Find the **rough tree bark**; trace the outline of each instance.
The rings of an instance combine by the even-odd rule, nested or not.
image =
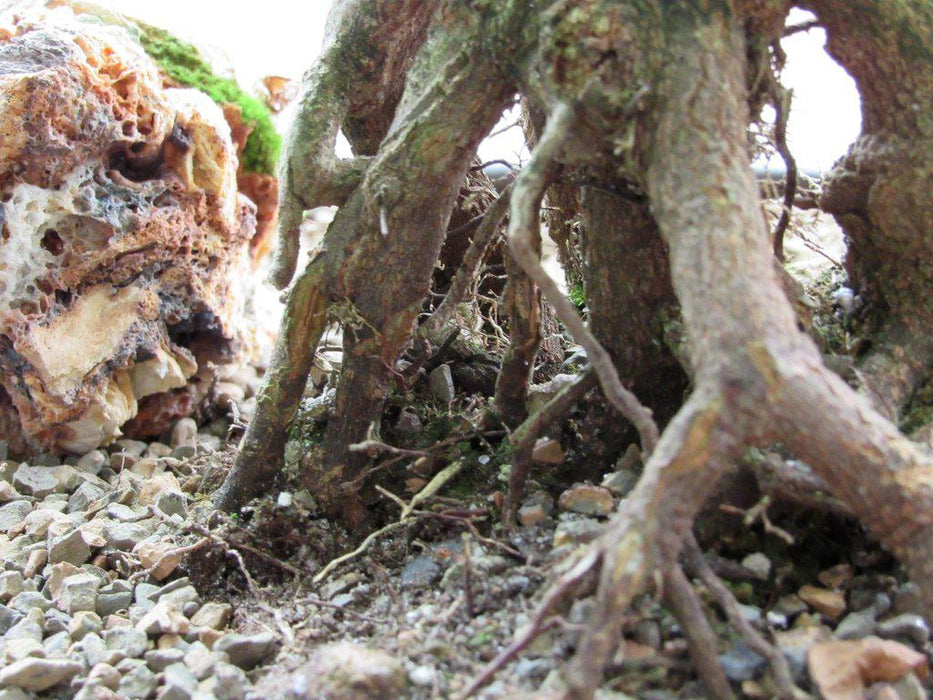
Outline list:
[[[329,304],[342,318],[346,335],[344,364],[338,388],[334,419],[329,422],[324,442],[326,458],[321,479],[321,502],[356,521],[363,519],[358,494],[340,494],[340,486],[354,480],[365,459],[347,448],[364,438],[388,390],[396,358],[410,338],[413,323],[425,295],[456,195],[479,141],[490,130],[510,97],[512,82],[486,64],[469,59],[481,46],[480,18],[465,8],[450,10],[431,24],[431,36],[412,67],[389,134],[328,230],[320,250],[289,295],[284,325],[275,349],[269,377],[260,394],[256,417],[244,438],[240,457],[214,502],[229,510],[267,489],[281,462],[285,430],[293,419]],[[286,194],[294,192],[290,177],[314,160],[306,154],[307,145],[294,135],[284,177]],[[354,29],[353,20],[398,12],[394,3],[372,1],[369,7],[349,7],[346,33]],[[316,135],[331,149],[339,123],[337,115]],[[294,219],[282,214],[282,231]],[[314,107],[305,103],[301,118]],[[288,258],[278,268],[287,274]],[[390,45],[391,36],[376,35]],[[299,199],[299,206],[308,206],[308,200]]]
[[[869,305],[872,347],[859,364],[859,378],[877,408],[892,420],[897,420],[918,384],[928,375],[933,359],[933,337],[930,333],[933,310],[933,202],[933,90],[933,5],[923,0],[890,0],[881,4],[869,1],[813,0],[803,4],[815,12],[828,33],[827,50],[857,82],[862,104],[862,133],[831,173],[820,201],[821,208],[833,214],[846,233],[848,248],[846,263],[852,286],[861,293]]]
[[[665,333],[665,327],[679,323],[679,312],[671,283],[667,252],[643,192],[633,191],[631,183],[609,176],[598,177],[591,174],[587,179],[592,183],[583,188],[581,202],[583,218],[582,239],[585,291],[593,332],[607,349],[619,370],[622,381],[652,410],[660,424],[666,423],[681,404],[687,385],[687,375],[669,346],[673,333]]]
[[[350,193],[318,254],[291,293],[286,323],[256,418],[219,502],[228,507],[243,501],[246,478],[269,477],[275,469],[255,470],[268,449],[275,467],[277,444],[293,412],[326,309],[340,309],[350,340],[334,418],[328,428],[329,456],[320,491],[332,499],[357,468],[340,457],[375,418],[397,355],[408,340],[455,198],[477,142],[490,128],[516,86],[545,111],[546,124],[531,159],[514,184],[508,238],[516,261],[544,292],[570,330],[586,347],[607,397],[639,430],[648,459],[641,481],[593,548],[568,576],[577,583],[586,571],[600,570],[596,615],[566,672],[568,698],[591,698],[618,637],[621,613],[634,596],[649,585],[657,571],[670,571],[698,510],[716,482],[749,447],[779,441],[812,466],[815,474],[905,565],[930,611],[933,605],[933,458],[825,367],[814,343],[801,331],[780,280],[749,163],[746,130],[750,117],[749,28],[766,15],[763,25],[774,28],[773,13],[787,9],[784,0],[591,1],[510,0],[495,4],[478,0],[470,5],[442,1],[411,70],[391,127],[360,182]],[[541,201],[552,176],[561,166],[591,168],[644,194],[643,211],[618,212],[619,202],[598,203],[589,215],[638,219],[649,212],[666,247],[671,283],[681,309],[694,390],[658,439],[651,415],[620,382],[610,357],[540,267],[535,248]],[[931,14],[918,0],[846,4],[815,0],[826,25],[883,24],[912,9],[922,25]],[[634,244],[655,266],[662,250],[645,221]],[[597,279],[609,297],[631,305],[644,296]],[[929,193],[907,181],[917,203],[912,211],[922,222],[929,209]],[[876,191],[854,190],[853,209],[871,207]],[[656,321],[646,313],[636,331],[655,339]],[[927,112],[902,119],[929,135]],[[924,260],[926,243],[916,228],[908,241]],[[919,50],[903,23],[893,25],[908,48]],[[343,514],[360,517],[351,493]],[[918,77],[913,96],[929,86]],[[247,496],[267,485],[254,482]],[[609,238],[610,226],[593,228]]]

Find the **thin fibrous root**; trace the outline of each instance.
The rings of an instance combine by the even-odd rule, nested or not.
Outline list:
[[[513,185],[510,183],[484,213],[470,244],[444,298],[433,314],[422,327],[422,332],[430,338],[437,335],[450,324],[457,306],[466,299],[488,248],[496,238],[496,234],[509,209]]]
[[[563,417],[597,384],[597,378],[592,369],[587,369],[570,384],[562,389],[539,410],[523,422],[512,434],[513,455],[503,516],[506,525],[510,527],[514,525],[526,481],[532,465],[531,455],[535,443],[538,437],[547,427]]]
[[[675,564],[664,579],[664,602],[674,613],[682,626],[688,642],[690,655],[698,675],[705,685],[710,696],[723,700],[730,700],[735,697],[730,684],[719,662],[716,650],[716,637],[703,610],[701,601],[680,566]]]
[[[790,223],[798,183],[797,164],[787,143],[786,132],[792,96],[792,91],[781,86],[778,82],[776,77],[772,75],[770,79],[772,102],[775,112],[774,137],[775,146],[784,161],[786,172],[782,213],[773,233],[773,252],[778,261],[784,262],[784,253],[783,246],[785,233]]]
[[[508,239],[511,252],[514,258],[541,290],[577,343],[585,349],[607,399],[638,431],[644,453],[649,456],[658,442],[659,433],[650,410],[641,404],[635,396],[622,385],[611,357],[594,336],[576,310],[542,266],[537,253],[536,239],[540,236],[538,216],[543,195],[568,136],[572,133],[576,120],[576,109],[574,105],[562,102],[556,106],[527,164],[514,183]]]
[[[730,623],[739,633],[745,644],[753,651],[767,659],[773,672],[781,700],[796,700],[803,696],[802,692],[796,687],[787,661],[782,652],[772,644],[768,643],[743,615],[734,596],[708,565],[694,536],[692,532],[684,539],[684,554],[688,569],[701,580],[725,613]]]
[[[542,633],[549,628],[553,611],[564,601],[573,596],[579,596],[586,577],[598,569],[602,561],[602,551],[596,547],[591,547],[583,557],[549,589],[548,593],[539,605],[532,621],[515,640],[494,659],[488,663],[463,693],[458,696],[458,700],[466,700],[474,695],[491,681],[499,671],[512,661]]]

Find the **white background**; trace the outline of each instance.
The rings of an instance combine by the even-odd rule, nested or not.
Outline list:
[[[237,10],[235,3],[200,0],[112,0],[109,5],[120,12],[166,28],[201,47],[215,63],[234,69],[244,87],[251,88],[265,75],[280,75],[297,79],[312,62],[320,50],[330,0],[264,0],[246,5],[246,10]],[[784,75],[785,83],[794,89],[795,97],[788,133],[789,144],[800,168],[826,171],[858,134],[860,126],[859,102],[853,81],[822,51],[825,35],[821,29],[788,37],[784,43],[789,59]],[[519,130],[513,129],[482,148],[483,159],[501,157],[513,160],[521,146]],[[796,10],[790,21],[795,24],[808,16]]]

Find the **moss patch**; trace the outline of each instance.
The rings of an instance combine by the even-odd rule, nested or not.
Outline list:
[[[234,80],[216,75],[208,63],[193,45],[181,41],[164,30],[137,21],[140,45],[157,64],[163,73],[181,85],[198,89],[210,96],[217,104],[234,103],[241,109],[244,122],[252,128],[243,152],[243,170],[274,175],[281,148],[281,139],[272,122],[269,110],[257,99],[244,92]]]

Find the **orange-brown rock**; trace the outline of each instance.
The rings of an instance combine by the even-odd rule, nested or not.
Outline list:
[[[21,430],[34,448],[83,452],[116,439],[146,397],[147,415],[161,415],[160,396],[173,408],[179,404],[172,391],[186,386],[196,373],[203,382],[207,364],[234,360],[245,339],[243,313],[250,270],[248,245],[256,230],[255,206],[237,190],[237,154],[221,109],[202,93],[189,89],[165,88],[156,67],[122,27],[75,21],[69,10],[60,7],[41,18],[11,19],[0,41],[0,379],[4,430],[14,408]],[[146,433],[137,420],[134,433]]]

